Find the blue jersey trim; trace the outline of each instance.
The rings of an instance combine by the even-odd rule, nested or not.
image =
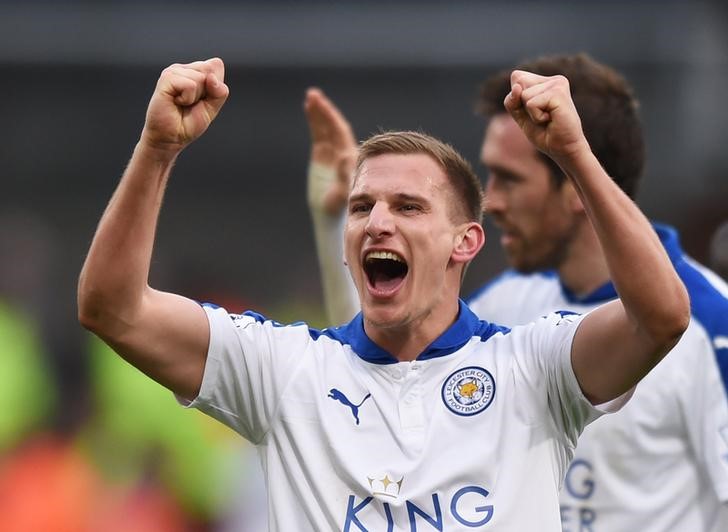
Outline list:
[[[575,294],[564,285],[559,278],[559,282],[562,293],[568,302],[574,304],[582,304],[586,305],[603,303],[618,297],[618,295],[611,281],[604,284],[586,296],[580,297]]]
[[[435,340],[418,356],[416,360],[427,360],[452,354],[458,350],[473,337],[479,337],[484,340],[499,332],[509,332],[507,328],[501,327],[482,321],[460,299],[458,318],[442,335]],[[348,344],[359,357],[368,362],[376,364],[394,364],[399,362],[394,356],[373,342],[365,333],[362,313],[358,313],[350,323],[341,326],[325,329],[319,333],[338,341],[343,344]]]
[[[714,288],[701,272],[685,260],[681,258],[675,265],[678,274],[687,288],[690,297],[692,317],[707,331],[726,392],[728,395],[728,345],[724,342],[718,342],[719,336],[728,340],[728,300]]]
[[[687,289],[691,303],[691,315],[705,330],[709,337],[710,343],[718,365],[726,393],[728,393],[728,346],[722,347],[715,341],[719,337],[728,338],[728,299],[715,288],[699,269],[690,263],[681,247],[677,230],[667,225],[655,222],[653,225],[665,249],[677,272]]]
[[[372,341],[367,335],[364,329],[363,317],[360,311],[349,323],[336,327],[332,327],[321,330],[310,327],[303,322],[284,324],[268,318],[259,313],[252,311],[246,311],[241,314],[230,314],[232,320],[241,315],[252,318],[259,323],[270,323],[273,327],[302,326],[307,327],[309,335],[314,340],[318,340],[322,335],[345,345],[350,345],[355,354],[367,362],[378,364],[394,364],[400,362],[395,357]],[[479,320],[463,301],[459,299],[459,311],[457,320],[440,336],[435,340],[418,356],[416,360],[426,360],[448,355],[457,351],[473,337],[479,337],[484,341],[496,333],[508,333],[510,329]],[[204,307],[221,308],[213,303],[202,303]]]

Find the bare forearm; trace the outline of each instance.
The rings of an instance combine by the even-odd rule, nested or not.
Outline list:
[[[664,249],[650,223],[634,203],[607,175],[591,151],[584,150],[567,163],[560,163],[565,172],[572,178],[603,249],[612,280],[626,310],[642,330],[657,338],[678,337],[685,327],[689,318],[689,300],[684,286],[677,275]]]
[[[315,240],[323,290],[325,306],[330,325],[336,325],[350,321],[359,310],[359,303],[355,288],[347,269],[343,262],[343,237],[342,233],[343,217],[331,216],[320,210],[311,209],[311,213]]]
[[[101,321],[108,321],[111,317],[121,325],[132,320],[134,314],[139,307],[146,289],[157,222],[167,180],[177,154],[150,149],[140,142],[136,147],[128,166],[99,224],[80,276],[78,296],[79,300],[79,314],[84,324],[93,326]]]

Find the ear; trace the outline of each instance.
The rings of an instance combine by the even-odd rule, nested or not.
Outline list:
[[[460,226],[459,231],[455,238],[455,242],[451,256],[451,260],[456,263],[468,263],[473,259],[485,244],[485,232],[482,226],[475,222],[468,222]]]

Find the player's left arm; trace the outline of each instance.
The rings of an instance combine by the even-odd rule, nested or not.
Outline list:
[[[512,89],[504,102],[506,108],[536,147],[554,159],[574,184],[604,252],[612,279],[620,299],[598,308],[585,317],[575,335],[572,347],[572,366],[583,392],[594,405],[616,398],[630,389],[655,366],[677,342],[688,325],[690,313],[688,294],[650,223],[630,198],[626,196],[606,173],[591,150],[582,130],[580,120],[571,98],[568,80],[562,76],[546,77],[515,70],[511,77]]]

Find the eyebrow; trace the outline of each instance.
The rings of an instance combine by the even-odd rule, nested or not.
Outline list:
[[[405,193],[397,193],[393,195],[397,201],[402,202],[406,202],[411,201],[429,204],[429,200],[424,197],[424,196]],[[358,193],[350,196],[349,201],[350,202],[370,200],[372,197],[372,195],[368,193],[364,192],[362,193]]]
[[[502,177],[509,179],[520,179],[519,175],[510,169],[504,166],[500,165],[486,165],[481,163],[489,174],[494,173]]]

